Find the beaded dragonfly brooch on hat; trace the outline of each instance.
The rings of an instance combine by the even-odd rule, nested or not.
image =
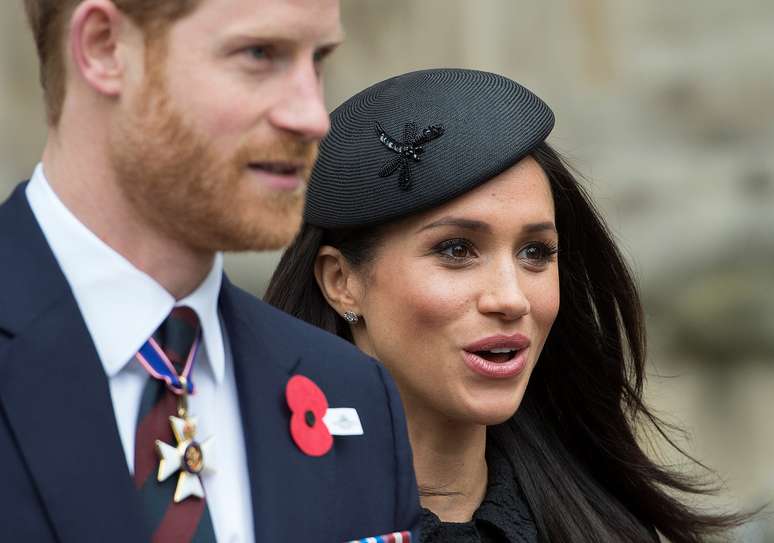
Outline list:
[[[379,177],[387,177],[391,175],[399,168],[399,187],[404,190],[409,190],[412,184],[411,167],[412,162],[419,162],[425,151],[424,146],[431,141],[438,138],[444,134],[445,130],[443,125],[432,125],[424,129],[418,135],[418,128],[415,122],[405,123],[403,134],[403,141],[399,142],[386,133],[380,123],[376,122],[376,131],[381,143],[399,155],[383,165],[379,172]]]

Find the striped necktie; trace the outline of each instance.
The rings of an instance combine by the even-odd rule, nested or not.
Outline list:
[[[134,480],[140,494],[148,524],[153,530],[152,543],[215,543],[214,530],[205,499],[191,496],[176,504],[173,499],[178,481],[176,475],[161,482],[156,481],[159,464],[159,456],[156,450],[156,440],[171,444],[176,444],[169,418],[177,415],[178,396],[170,390],[165,381],[154,376],[146,364],[142,364],[151,376],[144,388],[139,411],[135,442],[135,467]],[[200,334],[199,320],[195,312],[187,307],[176,307],[153,335],[153,339],[172,364],[178,375],[182,375],[193,348]],[[138,362],[143,359],[138,352]]]

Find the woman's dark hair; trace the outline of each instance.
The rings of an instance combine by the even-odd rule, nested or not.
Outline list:
[[[677,448],[665,430],[666,426],[643,404],[642,393],[645,374],[645,335],[642,309],[635,281],[598,212],[562,159],[548,144],[543,143],[531,154],[548,176],[552,191],[561,250],[559,271],[561,307],[517,413],[503,424],[488,428],[488,442],[502,450],[510,460],[518,482],[534,516],[541,541],[566,543],[601,542],[654,542],[654,529],[672,543],[694,543],[741,523],[743,516],[703,514],[687,506],[675,497],[675,493],[705,494],[713,490],[688,476],[667,470],[650,460],[637,441],[636,434],[644,422]],[[321,244],[336,247],[355,268],[372,260],[380,239],[379,227],[327,231],[305,223],[296,239],[283,256],[264,297],[267,302],[303,320],[352,341],[348,324],[327,304],[314,276],[314,261]]]

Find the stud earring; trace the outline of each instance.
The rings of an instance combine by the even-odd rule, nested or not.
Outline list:
[[[353,324],[358,322],[359,320],[359,316],[355,313],[351,311],[348,311],[344,312],[343,317],[348,323]]]

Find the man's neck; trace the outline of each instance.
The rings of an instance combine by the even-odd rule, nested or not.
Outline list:
[[[426,492],[421,497],[422,506],[434,512],[444,522],[468,522],[484,499],[487,483],[487,466],[485,457],[486,437],[486,427],[482,425],[465,425],[453,422],[443,417],[435,417],[430,413],[420,414],[407,405],[407,418],[414,459],[414,466],[420,490]]]
[[[214,252],[195,250],[164,234],[141,217],[123,195],[117,184],[116,177],[109,165],[106,154],[94,146],[82,145],[68,150],[68,144],[50,133],[43,157],[43,165],[47,180],[58,197],[74,216],[105,243],[139,269],[151,277],[177,299],[184,298],[199,286],[213,267]]]

